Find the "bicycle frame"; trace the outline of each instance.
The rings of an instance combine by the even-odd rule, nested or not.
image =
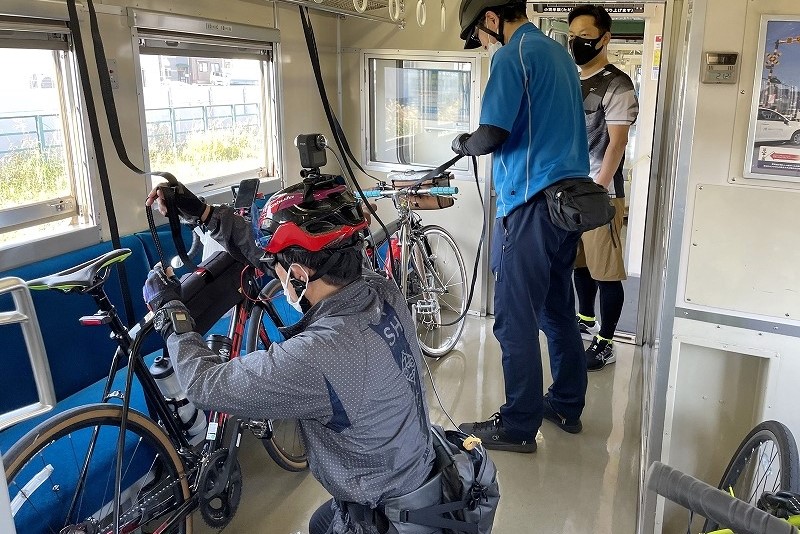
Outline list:
[[[410,266],[417,272],[421,279],[426,272],[436,276],[435,282],[438,287],[444,287],[445,283],[439,278],[428,256],[421,248],[421,236],[414,227],[419,224],[414,218],[414,211],[410,204],[402,198],[397,199],[407,193],[399,190],[394,192],[393,197],[399,216],[397,222],[398,241],[400,250],[400,256],[399,260],[400,272],[396,273],[387,256],[388,271],[391,277],[396,280],[403,295],[408,295]],[[434,297],[431,293],[432,289],[426,283],[423,289],[423,297],[429,301]],[[386,240],[372,245],[376,251],[382,243],[390,240],[392,236],[387,236]]]
[[[232,428],[229,415],[221,412],[209,412],[209,429],[201,452],[195,452],[182,428],[177,416],[170,407],[149,370],[140,351],[142,342],[153,329],[151,313],[129,330],[125,327],[103,288],[103,284],[99,284],[87,292],[95,301],[99,309],[98,313],[82,322],[87,325],[107,324],[119,346],[115,352],[102,394],[102,403],[115,398],[129,399],[134,375],[141,385],[150,418],[161,422],[170,441],[189,467],[200,464],[199,476],[205,466],[205,458],[222,446],[227,446],[231,465],[235,460],[243,424],[241,419],[235,417]],[[232,342],[231,357],[237,357],[241,350],[245,325],[256,301],[248,296],[244,287],[245,297],[233,310],[228,332]],[[157,532],[163,532],[173,527],[199,506],[198,493],[192,493],[191,498],[172,511],[166,521],[158,527]],[[97,434],[95,429],[77,483],[77,489],[69,510],[70,515],[76,504],[75,499],[85,484],[88,466],[94,453]],[[120,393],[111,391],[117,373],[127,362],[128,376],[124,392]],[[255,272],[251,267],[245,267],[242,274],[243,285],[257,287]],[[254,422],[251,427],[258,437],[262,437],[271,428],[268,422]],[[272,320],[279,324],[280,320],[271,302],[260,302]],[[229,440],[225,444],[221,442],[227,431]]]

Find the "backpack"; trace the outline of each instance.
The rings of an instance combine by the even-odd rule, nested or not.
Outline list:
[[[500,495],[496,466],[481,444],[469,450],[464,448],[464,440],[470,436],[459,431],[446,431],[434,424],[431,429],[435,454],[434,476],[420,488],[410,494],[384,502],[384,512],[400,534],[414,534],[437,531],[419,527],[431,527],[442,530],[446,534],[466,533],[471,534],[490,534]],[[430,492],[435,490],[438,504],[431,504]],[[428,497],[420,498],[425,493]]]

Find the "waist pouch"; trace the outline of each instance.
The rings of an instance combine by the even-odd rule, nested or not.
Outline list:
[[[194,271],[185,275],[181,279],[181,300],[186,306],[195,322],[197,332],[204,334],[234,306],[243,300],[243,295],[241,291],[241,275],[244,265],[236,260],[225,251],[218,251],[199,264]]]
[[[556,183],[544,189],[551,221],[557,226],[568,231],[585,232],[602,226],[609,223],[614,217],[616,211],[605,188],[588,179],[567,179]]]
[[[417,179],[413,178],[405,178],[410,174],[416,174],[418,178],[422,178],[426,171],[420,171],[416,173],[402,173],[402,179],[390,174],[392,186],[396,189],[417,185],[421,187],[450,187],[450,181],[452,174],[447,172],[417,184]],[[441,209],[453,206],[456,200],[451,196],[409,195],[408,200],[414,210],[430,210]]]

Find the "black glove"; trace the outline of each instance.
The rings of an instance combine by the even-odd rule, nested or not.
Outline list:
[[[451,147],[452,151],[459,155],[470,155],[465,148],[465,144],[470,137],[471,137],[471,133],[462,133],[455,137],[452,142]]]
[[[143,288],[143,297],[148,307],[151,311],[155,312],[168,302],[174,300],[180,300],[180,284],[177,277],[168,275],[162,267],[161,263],[157,263],[149,273]]]
[[[176,186],[169,184],[162,184],[160,187],[166,199],[171,194],[174,198],[174,204],[181,216],[191,222],[196,222],[203,214],[207,206],[205,202],[194,194],[181,183]]]

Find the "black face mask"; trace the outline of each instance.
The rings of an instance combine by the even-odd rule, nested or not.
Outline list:
[[[584,65],[588,63],[600,54],[602,48],[599,49],[595,47],[599,44],[603,37],[602,36],[595,39],[587,39],[579,37],[574,37],[570,42],[570,49],[577,65],[580,66]]]

